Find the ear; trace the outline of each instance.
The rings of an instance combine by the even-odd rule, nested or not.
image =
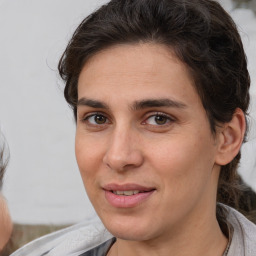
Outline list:
[[[245,116],[242,110],[238,108],[237,108],[230,122],[224,124],[224,125],[220,130],[218,136],[218,151],[216,156],[215,163],[219,165],[225,165],[231,162],[235,157],[238,153],[241,147],[243,141],[246,128],[246,125]]]

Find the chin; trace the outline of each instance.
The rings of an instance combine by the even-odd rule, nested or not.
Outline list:
[[[124,230],[119,228],[120,229],[109,228],[109,229],[107,228],[111,234],[115,237],[123,240],[136,241],[146,241],[151,239],[149,238],[151,238],[149,234],[144,234],[147,232],[145,232],[146,230],[141,231],[137,230],[136,231],[132,230],[134,228],[132,227],[128,227],[125,229]]]
[[[133,216],[123,216],[120,218],[116,218],[112,217],[111,219],[102,219],[102,221],[106,228],[113,236],[123,240],[138,241],[143,241],[150,240],[152,237],[152,224],[144,219],[132,217]]]

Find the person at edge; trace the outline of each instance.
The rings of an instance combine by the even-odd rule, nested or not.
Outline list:
[[[216,1],[206,0],[112,0],[84,19],[76,30],[59,62],[59,72],[65,83],[64,96],[73,110],[76,122],[76,158],[87,193],[102,223],[88,221],[36,240],[12,255],[29,255],[132,256],[150,255],[193,256],[256,256],[256,226],[236,210],[238,194],[236,189],[237,167],[241,155],[240,149],[246,135],[250,80],[243,46],[236,26],[231,18]]]
[[[3,135],[2,135],[0,131],[0,255],[1,255],[4,249],[4,248],[8,241],[11,235],[12,229],[12,224],[8,209],[7,204],[4,197],[1,193],[5,171],[7,165],[8,159],[6,151],[5,142]]]

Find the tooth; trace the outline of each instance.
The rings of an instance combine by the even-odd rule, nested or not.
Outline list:
[[[123,191],[123,193],[124,195],[129,196],[133,195],[133,191]]]
[[[137,194],[141,191],[137,190],[132,190],[130,191],[111,191],[115,194],[118,195],[122,195],[129,196]]]

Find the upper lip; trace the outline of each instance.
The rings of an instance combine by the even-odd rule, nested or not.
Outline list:
[[[156,189],[153,187],[149,187],[137,184],[131,183],[123,184],[119,184],[111,183],[104,186],[103,185],[103,189],[109,191],[129,191],[133,190],[146,191],[151,191]]]

